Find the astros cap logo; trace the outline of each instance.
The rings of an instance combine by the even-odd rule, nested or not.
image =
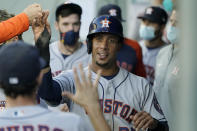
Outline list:
[[[111,23],[106,17],[104,21],[103,19],[100,23],[102,24],[102,28],[105,27],[109,27],[109,23],[110,25]]]
[[[117,16],[117,10],[115,9],[110,9],[109,12],[110,15],[113,16]]]
[[[151,15],[153,11],[153,9],[152,8],[148,8],[146,11],[146,14],[150,14]]]
[[[67,2],[64,2],[64,4],[71,4],[73,2],[69,1],[65,1]]]

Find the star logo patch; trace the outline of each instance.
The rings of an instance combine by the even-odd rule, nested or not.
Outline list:
[[[117,16],[117,10],[115,9],[110,9],[109,12],[110,15],[113,16]]]
[[[105,27],[109,27],[109,24],[113,23],[111,22],[106,18],[100,22],[102,24],[102,28]]]

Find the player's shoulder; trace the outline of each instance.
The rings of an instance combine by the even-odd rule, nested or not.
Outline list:
[[[56,118],[60,120],[60,121],[63,120],[76,121],[74,122],[80,121],[81,117],[78,115],[74,113],[69,112],[65,112],[55,111],[57,112],[51,111],[51,116],[56,119]]]
[[[162,48],[161,49],[159,53],[162,54],[165,52],[169,52],[173,47],[173,45],[172,44],[168,44],[166,45]]]
[[[146,48],[145,43],[145,41],[143,40],[141,40],[138,42],[140,46],[142,49],[145,48]]]
[[[55,41],[49,44],[49,49],[51,56],[53,54],[57,54],[58,50],[59,52],[58,47],[58,42],[60,41]]]
[[[43,119],[47,117],[48,119],[49,117],[48,122],[54,124],[52,125],[56,125],[61,126],[66,128],[64,129],[71,129],[75,131],[78,131],[78,128],[85,128],[81,126],[84,126],[80,123],[83,123],[81,116],[78,115],[74,113],[69,112],[53,111],[52,111],[48,109],[45,110],[49,110],[49,113],[45,116],[43,116]],[[66,124],[62,125],[62,123],[63,122]],[[74,125],[73,123],[74,121]],[[51,118],[53,119],[50,119]]]
[[[140,47],[138,42],[135,40],[127,38],[124,38],[124,42],[129,45],[134,45],[132,46]]]
[[[87,45],[81,42],[80,41],[81,45],[79,49],[80,52],[84,52],[87,53]]]
[[[129,72],[125,69],[120,67],[121,72],[123,72],[123,74],[128,74],[128,79],[132,82],[140,84],[140,83],[143,84],[148,84],[148,82],[144,77],[138,76],[130,72]]]
[[[49,48],[53,48],[56,47],[59,41],[55,41],[49,44]]]
[[[141,51],[141,48],[138,42],[134,40],[127,38],[124,39],[125,44],[129,45],[130,46],[137,51]]]
[[[73,70],[71,69],[67,70],[65,70],[61,72],[58,76],[54,77],[54,79],[62,77],[65,77],[70,78],[68,77],[72,78],[73,76]]]
[[[157,60],[162,58],[165,57],[167,56],[165,55],[169,55],[167,54],[171,53],[173,46],[172,44],[167,44],[169,45],[166,45],[160,49],[158,55],[157,56]]]

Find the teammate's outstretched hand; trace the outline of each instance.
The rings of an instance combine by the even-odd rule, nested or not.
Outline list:
[[[93,84],[91,77],[91,74],[90,65],[88,71],[88,76],[86,76],[83,70],[82,64],[80,64],[79,67],[80,72],[80,76],[81,80],[79,78],[76,68],[73,69],[75,82],[76,88],[76,93],[74,94],[72,94],[68,92],[64,92],[63,91],[62,96],[66,96],[72,100],[76,103],[80,105],[85,108],[86,112],[88,108],[92,108],[94,106],[99,104],[98,90],[97,88],[99,79],[100,77],[101,71],[100,69],[97,73],[97,77]]]
[[[29,24],[32,25],[33,21],[35,18],[39,18],[42,17],[42,9],[40,5],[41,4],[34,4],[30,5],[26,8],[25,8],[23,12],[27,15],[29,20]]]
[[[139,131],[140,129],[145,130],[149,128],[149,129],[153,129],[157,127],[158,121],[155,119],[148,113],[144,111],[140,112],[139,112],[134,115],[133,115],[130,117],[132,121],[134,127],[136,131]]]
[[[34,36],[35,43],[37,41],[43,31],[44,31],[45,27],[46,27],[46,28],[50,35],[51,35],[51,31],[49,22],[47,20],[49,13],[48,9],[47,11],[43,11],[42,13],[42,17],[38,17],[33,20],[32,27],[33,32]]]
[[[62,96],[66,96],[72,100],[76,103],[80,105],[84,108],[88,115],[90,119],[95,130],[96,131],[111,131],[111,130],[104,117],[103,114],[102,110],[101,110],[99,102],[98,89],[97,89],[100,76],[101,72],[101,70],[100,69],[97,73],[97,77],[93,84],[93,82],[92,81],[90,65],[88,71],[88,76],[86,76],[83,70],[82,64],[79,65],[80,71],[80,75],[81,81],[79,78],[76,68],[74,68],[74,76],[76,89],[76,93],[74,94],[72,94],[68,92],[64,92],[63,91]]]

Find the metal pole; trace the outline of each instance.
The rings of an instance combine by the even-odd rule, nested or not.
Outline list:
[[[183,73],[182,78],[180,82],[180,87],[179,91],[176,92],[179,93],[179,98],[176,98],[179,103],[179,105],[177,108],[177,117],[176,121],[177,121],[175,130],[178,131],[196,131],[197,129],[197,57],[197,29],[196,25],[197,21],[197,14],[196,10],[197,0],[179,0],[180,8],[179,14],[181,31],[180,43],[181,45],[182,53],[180,57],[182,61],[183,67]]]

